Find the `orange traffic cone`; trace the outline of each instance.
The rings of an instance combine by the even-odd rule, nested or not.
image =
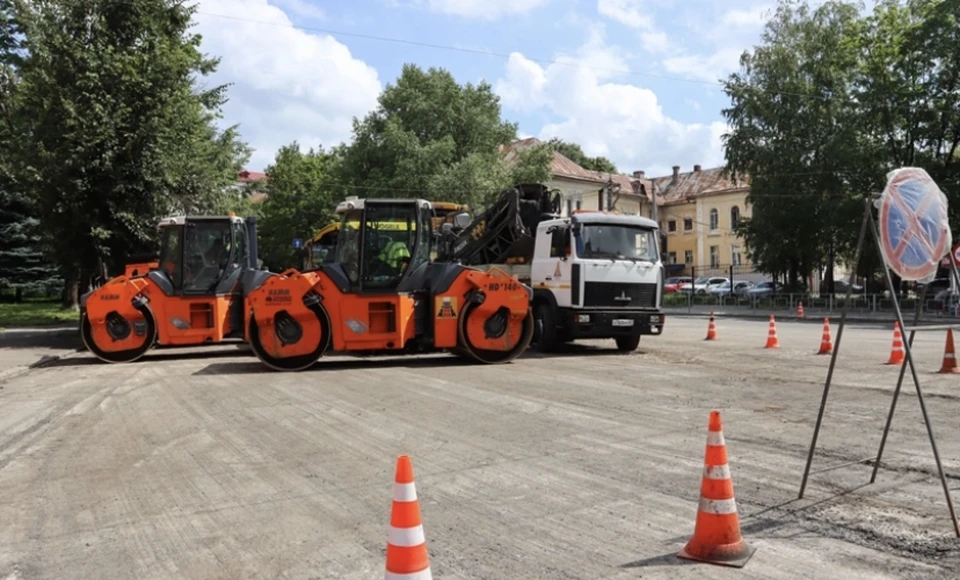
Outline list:
[[[801,300],[798,303],[797,318],[803,319],[805,316],[803,308],[803,304]]]
[[[774,315],[770,314],[769,323],[768,335],[766,343],[765,348],[769,349],[774,348],[780,348],[780,346],[777,335]]]
[[[830,331],[829,318],[824,318],[824,322],[823,331],[820,348],[817,354],[821,355],[826,354],[832,354],[832,343]]]
[[[717,334],[714,316],[712,312],[710,314],[707,333],[705,340],[717,340],[718,337]]]
[[[942,374],[960,373],[960,369],[957,363],[952,329],[948,329],[944,354],[941,368],[938,372]]]
[[[732,479],[730,473],[719,411],[714,410],[710,412],[704,469],[701,486],[700,498],[693,537],[677,555],[685,559],[743,568],[756,549],[747,545],[741,536]]]
[[[397,460],[391,517],[386,554],[385,580],[432,580],[428,553],[414,481],[412,466],[409,456],[401,455]]]
[[[905,354],[899,323],[895,321],[894,335],[890,358],[886,364],[890,365],[903,363]]]

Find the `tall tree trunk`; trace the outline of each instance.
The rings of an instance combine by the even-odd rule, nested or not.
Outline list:
[[[79,310],[79,273],[76,268],[71,267],[65,270],[64,278],[65,282],[62,297],[62,308],[67,309]]]
[[[828,250],[827,263],[825,275],[826,288],[828,293],[831,294],[835,293],[834,278],[835,257],[834,240],[832,236],[831,239]]]

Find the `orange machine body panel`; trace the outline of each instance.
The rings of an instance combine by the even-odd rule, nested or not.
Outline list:
[[[130,263],[125,265],[125,270],[124,274],[127,278],[138,276],[142,276],[151,270],[159,268],[159,261],[154,261],[152,262],[144,262]]]
[[[157,322],[158,336],[157,343],[166,346],[187,346],[216,343],[220,343],[235,330],[231,326],[230,311],[233,302],[242,298],[231,296],[167,296],[152,281],[143,289],[143,294],[149,301],[148,305]]]

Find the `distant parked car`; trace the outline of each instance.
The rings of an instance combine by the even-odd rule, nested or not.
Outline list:
[[[726,282],[729,283],[729,279],[722,277],[699,277],[694,281],[692,285],[688,283],[681,286],[679,291],[686,292],[693,292],[699,295],[703,295],[707,294],[712,286],[722,284]]]
[[[774,282],[762,282],[747,290],[747,296],[760,298],[772,295],[779,291],[780,285]]]
[[[744,292],[752,286],[752,283],[745,281],[737,281],[732,284],[732,293],[731,290],[731,283],[728,281],[721,284],[710,286],[709,293],[713,295],[730,295],[732,294],[742,296]]]
[[[705,293],[713,293],[713,289],[717,287],[730,284],[730,279],[723,277],[717,277],[715,278],[711,278],[708,282],[705,289]]]
[[[834,294],[846,294],[849,284],[847,280],[834,279]],[[829,295],[827,281],[822,281],[820,287],[820,295]],[[860,294],[864,292],[865,288],[858,284],[853,284],[853,294]]]
[[[734,293],[739,296],[743,297],[746,296],[749,290],[755,287],[755,283],[748,281],[738,281],[734,286]]]
[[[691,283],[691,277],[672,277],[666,279],[664,282],[664,293],[666,294],[679,292],[682,285]]]

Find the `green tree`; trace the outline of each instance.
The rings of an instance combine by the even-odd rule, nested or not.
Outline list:
[[[927,170],[949,197],[953,227],[960,226],[960,164],[956,158],[960,148],[960,3],[934,0],[883,1],[876,6],[872,15],[866,18],[861,41],[863,56],[858,78],[857,99],[870,130],[870,138],[878,144],[876,154],[887,160],[890,167],[919,166]]]
[[[16,18],[11,0],[0,0],[0,289],[14,289],[17,302],[21,299],[23,291],[35,291],[46,290],[57,282],[56,267],[46,259],[35,210],[29,200],[19,190],[13,159],[24,137],[18,131],[21,113],[18,102],[20,80],[18,70],[22,57],[22,31]]]
[[[25,56],[19,65],[18,134],[31,136],[20,140],[16,161],[19,186],[36,205],[42,227],[66,280],[65,305],[76,306],[78,291],[87,286],[101,256],[113,271],[119,270],[127,252],[153,243],[156,219],[172,211],[204,211],[224,206],[223,190],[250,153],[237,139],[235,129],[220,132],[213,126],[225,98],[226,86],[199,89],[196,83],[215,70],[219,60],[201,55],[199,36],[188,32],[195,9],[178,0],[54,0],[42,3],[14,0],[16,21],[22,26]]]
[[[38,230],[38,221],[33,215],[29,205],[22,197],[0,190],[0,290],[14,289],[17,303],[21,300],[23,291],[46,291],[52,286],[62,282],[57,275],[56,267],[47,260],[43,250],[43,243]]]
[[[303,263],[302,250],[293,247],[293,238],[300,238],[305,246],[317,229],[335,220],[334,210],[337,203],[343,199],[344,191],[332,185],[329,173],[336,157],[322,148],[302,152],[298,143],[294,142],[279,149],[274,162],[266,169],[267,179],[265,188],[266,198],[261,204],[261,221],[259,225],[259,244],[260,256],[265,266],[275,271],[280,271],[292,267],[301,268]]]
[[[502,120],[499,100],[488,83],[459,85],[447,70],[432,68],[426,71],[415,65],[407,64],[396,82],[387,86],[379,99],[378,107],[362,120],[354,120],[352,143],[344,148],[338,179],[359,196],[404,197],[425,196],[437,201],[451,201],[480,206],[492,195],[506,187],[517,177],[547,177],[545,156],[542,152],[525,153],[519,163],[506,164],[499,148],[516,140],[516,125]]]
[[[744,238],[752,260],[760,269],[775,274],[786,273],[789,285],[799,289],[813,269],[824,265],[832,272],[832,256],[849,253],[858,233],[856,216],[863,206],[856,200],[877,185],[876,161],[857,107],[852,99],[859,58],[861,21],[855,4],[831,1],[812,11],[805,3],[782,1],[763,33],[761,45],[741,56],[741,70],[727,78],[724,90],[733,103],[722,112],[732,128],[725,137],[727,170],[751,177],[751,190],[747,200],[752,206],[752,219],[743,219],[738,231]]]
[[[953,227],[960,223],[960,3],[941,0],[881,0],[869,16],[860,16],[860,3],[829,1],[815,10],[803,3],[783,0],[765,30],[761,45],[741,58],[741,72],[730,76],[725,88],[733,103],[724,112],[733,130],[726,138],[727,169],[752,176],[753,220],[744,220],[741,230],[755,262],[769,272],[788,271],[795,282],[821,263],[831,274],[833,258],[849,259],[853,253],[863,196],[882,188],[887,172],[897,167],[918,166],[927,170],[948,196]],[[882,261],[872,245],[867,245],[859,274],[871,278]]]
[[[566,142],[556,137],[551,139],[548,143],[550,147],[576,163],[585,169],[595,171],[610,173],[618,173],[616,166],[610,160],[603,156],[593,157],[587,156],[579,144]]]

